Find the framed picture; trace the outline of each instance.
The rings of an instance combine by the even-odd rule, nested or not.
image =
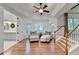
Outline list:
[[[16,22],[4,21],[4,32],[16,32],[17,28],[17,22]]]

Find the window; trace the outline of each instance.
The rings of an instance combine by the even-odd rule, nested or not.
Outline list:
[[[31,31],[31,25],[30,24],[26,24],[26,33],[28,33],[28,35]]]
[[[79,25],[79,19],[68,19],[68,28],[69,32],[71,29],[72,31],[74,27],[78,25]]]
[[[51,24],[51,33],[54,34],[54,32],[56,29],[55,24]]]
[[[36,26],[35,27],[38,34],[40,33],[44,33],[45,27],[45,25],[43,24],[36,24]]]

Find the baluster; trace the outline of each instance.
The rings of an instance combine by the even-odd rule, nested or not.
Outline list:
[[[74,31],[73,33],[73,41],[74,39]]]
[[[72,32],[74,33],[74,41],[76,41],[75,34],[76,36],[75,32],[77,31]]]
[[[76,41],[78,41],[77,36],[78,32],[77,34],[77,30],[75,31],[76,33]]]
[[[72,33],[72,40],[74,40],[74,33]],[[71,44],[74,44],[72,42],[71,40]]]
[[[73,39],[73,33],[71,34],[72,36],[72,41]]]
[[[79,29],[78,27],[78,32],[77,37],[79,43]]]
[[[72,34],[72,40],[74,40],[74,31]]]
[[[77,31],[78,32],[76,29],[76,39],[78,42],[77,37],[77,33],[78,35]]]
[[[77,30],[77,36],[76,34],[77,38],[77,42],[79,42],[78,38],[79,40],[79,30]]]
[[[72,33],[70,36],[70,40],[73,40],[72,39]],[[71,41],[69,42],[72,43]]]
[[[76,39],[76,31],[74,31],[74,42]]]
[[[70,35],[71,37],[71,41],[72,39],[72,34]]]

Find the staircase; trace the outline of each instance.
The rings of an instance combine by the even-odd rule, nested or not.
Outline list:
[[[79,47],[79,25],[77,25],[74,29],[67,34],[66,37],[62,36],[58,38],[58,36],[56,39],[57,34],[56,33],[63,27],[59,28],[55,33],[54,31],[54,43],[60,47],[66,54],[70,54],[74,51]]]
[[[69,39],[68,40],[68,52],[70,53],[75,49],[78,47],[79,47],[79,42]],[[57,41],[56,40],[56,44],[65,52],[66,46],[66,40],[62,38],[63,39],[61,39]]]

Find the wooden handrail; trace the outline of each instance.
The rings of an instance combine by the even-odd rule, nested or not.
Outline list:
[[[56,31],[57,33],[60,29],[64,27],[65,26],[60,26],[54,33],[54,43],[56,43]]]
[[[60,26],[54,33],[58,32],[62,27],[63,27],[65,26]]]
[[[79,26],[78,24],[73,30],[66,35],[66,37],[70,36]]]

